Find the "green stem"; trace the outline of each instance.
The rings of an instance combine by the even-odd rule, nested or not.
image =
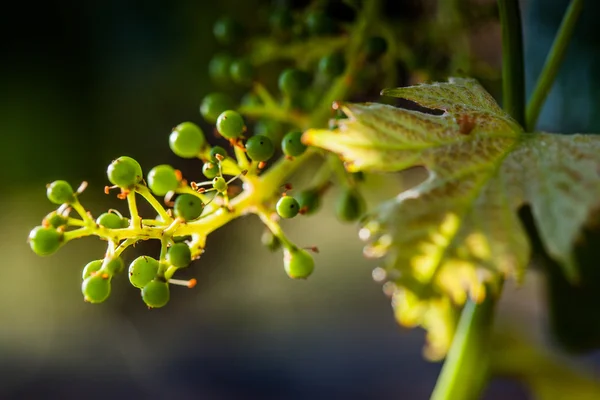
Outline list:
[[[520,125],[525,126],[525,97],[524,90],[525,88],[522,33],[520,12],[518,0],[498,0],[502,30],[502,47],[503,107]]]
[[[572,0],[564,16],[558,32],[544,65],[528,104],[526,112],[526,128],[528,132],[532,132],[535,128],[540,113],[546,98],[558,73],[563,60],[565,56],[568,45],[570,41],[579,16],[583,8],[584,0]]]
[[[452,344],[431,398],[433,400],[473,400],[479,397],[484,388],[489,376],[489,350],[490,334],[496,300],[491,292],[482,303],[478,304],[469,299],[462,312]]]

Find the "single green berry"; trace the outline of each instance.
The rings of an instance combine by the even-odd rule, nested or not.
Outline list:
[[[170,297],[170,293],[168,283],[158,279],[154,279],[148,283],[142,288],[141,293],[142,298],[145,304],[150,308],[159,308],[165,306],[168,302]]]
[[[290,249],[284,247],[284,268],[289,277],[295,279],[306,279],[314,272],[314,260],[311,254],[306,250],[294,247]]]
[[[180,183],[178,177],[178,175],[175,169],[169,165],[163,165],[165,164],[156,166],[149,171],[148,176],[148,186],[156,196],[165,196],[168,192],[173,191],[178,188]]]
[[[85,301],[92,303],[101,303],[105,301],[109,296],[111,291],[111,287],[110,278],[104,276],[100,274],[96,274],[86,278],[82,284],[82,292],[84,296]]]
[[[127,220],[120,216],[116,214],[111,212],[101,214],[96,220],[96,223],[99,225],[109,229],[116,229],[127,228],[128,224]]]
[[[360,218],[365,211],[366,206],[365,201],[361,194],[356,189],[345,189],[340,195],[337,201],[336,208],[336,215],[338,219],[344,222],[351,222]]]
[[[276,210],[279,216],[283,218],[292,218],[296,216],[299,212],[300,208],[299,204],[296,199],[290,196],[284,196],[279,199],[276,205]]]
[[[301,140],[302,136],[302,132],[298,131],[293,131],[286,134],[283,139],[281,143],[282,149],[284,154],[291,157],[296,157],[302,155],[306,151],[307,147]]]
[[[218,177],[213,178],[213,187],[217,192],[221,193],[225,193],[228,189],[228,185],[226,181],[223,177]]]
[[[272,141],[267,136],[261,135],[254,135],[248,139],[245,145],[248,157],[254,161],[262,162],[266,161],[272,157],[275,153],[275,149]]]
[[[61,245],[63,240],[63,236],[59,231],[52,227],[37,226],[30,232],[28,240],[31,248],[37,255],[44,256],[49,255],[57,251]]]
[[[268,137],[274,143],[281,143],[282,138],[284,131],[282,125],[278,122],[274,120],[270,119],[261,119],[255,123],[254,130],[253,129],[254,135],[262,135]]]
[[[203,132],[199,126],[191,122],[184,122],[174,128],[169,137],[169,145],[174,154],[183,158],[192,158],[197,157],[202,150],[206,145],[206,140]]]
[[[213,27],[213,33],[218,42],[222,44],[227,45],[232,44],[240,36],[241,32],[241,28],[236,21],[231,18],[227,16],[219,18],[215,23]]]
[[[293,16],[289,8],[285,7],[281,7],[276,10],[272,12],[269,18],[269,24],[274,35],[286,38],[290,35],[294,22]]]
[[[366,52],[367,58],[371,61],[373,61],[385,54],[388,48],[387,42],[383,37],[374,36],[367,39],[365,47],[366,47]]]
[[[302,191],[298,193],[295,197],[298,202],[301,212],[307,215],[312,214],[317,211],[320,205],[320,199],[321,197],[318,190],[314,189],[308,189]]]
[[[269,250],[274,251],[278,250],[281,246],[281,241],[269,230],[265,230],[261,236],[261,243],[269,249]]]
[[[215,178],[218,174],[219,173],[219,169],[217,163],[213,162],[205,162],[202,168],[202,171],[204,175],[207,179],[211,179]]]
[[[103,262],[105,260],[99,259],[101,260],[94,260],[86,264],[82,272],[82,279],[84,280],[91,276],[102,268]]]
[[[337,52],[325,56],[321,58],[318,65],[318,69],[321,74],[329,79],[334,78],[340,75],[344,72],[346,65],[345,59],[343,54]]]
[[[67,217],[60,214],[56,211],[53,211],[46,216],[43,221],[44,226],[48,226],[48,225],[54,228],[59,228],[59,227],[67,225],[68,221]]]
[[[221,84],[225,84],[229,82],[230,78],[230,71],[231,65],[234,60],[233,57],[228,54],[216,54],[210,61],[208,66],[209,74],[210,78],[216,83]]]
[[[168,249],[166,259],[169,264],[179,268],[187,267],[191,262],[191,251],[189,247],[186,243],[181,242],[174,244]]]
[[[248,85],[252,84],[255,72],[253,65],[246,59],[241,59],[233,62],[230,66],[230,75],[232,80],[236,83],[242,85]]]
[[[47,196],[50,201],[55,204],[72,203],[75,199],[74,191],[69,183],[63,180],[57,180],[47,185]]]
[[[226,158],[228,156],[227,152],[223,147],[219,146],[215,146],[211,149],[210,154],[210,158],[214,163],[218,164],[220,161],[218,155],[222,158]]]
[[[183,194],[178,196],[174,204],[173,210],[175,216],[184,220],[185,221],[189,221],[197,219],[202,213],[204,209],[204,204],[200,198],[191,194]]]
[[[321,35],[325,35],[329,34],[334,33],[335,29],[335,25],[333,20],[324,12],[320,10],[315,10],[317,11],[310,12],[306,17],[305,23],[309,34],[317,36]]]
[[[155,259],[148,256],[140,256],[131,262],[129,269],[129,279],[132,285],[141,289],[154,279],[157,275],[159,270],[159,262]]]
[[[260,98],[255,93],[251,92],[249,92],[244,95],[241,100],[241,104],[242,106],[251,107],[255,107],[260,106],[263,104]]]
[[[228,139],[235,139],[241,137],[245,129],[245,125],[244,121],[242,117],[238,112],[231,110],[227,110],[220,114],[217,120],[216,125],[217,131],[224,137]]]
[[[225,94],[216,92],[218,93],[211,93],[204,97],[200,105],[200,112],[203,117],[207,122],[212,124],[216,123],[218,116],[224,111],[235,108],[235,104],[231,98]]]
[[[107,170],[108,179],[112,184],[128,190],[143,179],[142,169],[139,163],[133,158],[125,156],[121,156],[112,162],[109,166]]]
[[[308,87],[309,81],[308,75],[304,72],[298,69],[288,68],[283,71],[279,76],[278,81],[278,86],[280,90],[284,95],[289,96],[295,96]]]
[[[106,271],[111,276],[118,273],[122,272],[124,268],[124,263],[121,257],[113,257],[112,258],[108,258],[104,260],[102,268],[102,270]]]

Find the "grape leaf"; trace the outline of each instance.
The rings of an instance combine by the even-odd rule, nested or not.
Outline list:
[[[577,280],[577,270],[572,253],[574,244],[583,226],[600,204],[600,135],[563,135],[544,133],[526,133],[521,126],[499,107],[495,101],[474,79],[452,78],[447,82],[385,90],[383,94],[406,99],[426,108],[444,112],[435,114],[374,103],[338,105],[348,118],[337,121],[338,127],[333,130],[308,130],[302,138],[306,143],[339,154],[349,171],[399,171],[420,165],[429,171],[429,179],[380,206],[366,218],[361,235],[368,243],[364,250],[367,255],[385,256],[384,267],[390,280],[398,286],[394,301],[398,318],[406,325],[426,324],[426,313],[432,309],[432,300],[447,296],[456,304],[463,304],[469,295],[476,300],[484,299],[486,282],[495,282],[499,276],[521,278],[531,255],[530,244],[517,212],[521,206],[529,203],[546,252],[559,262],[570,279]]]

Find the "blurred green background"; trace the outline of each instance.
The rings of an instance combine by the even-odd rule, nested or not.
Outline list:
[[[145,170],[165,162],[182,169],[187,177],[200,176],[200,163],[176,158],[168,149],[167,138],[172,126],[187,120],[203,124],[197,109],[202,96],[213,89],[207,77],[207,62],[218,48],[212,37],[212,23],[225,12],[242,20],[257,13],[258,1],[109,1],[99,2],[50,1],[33,6],[24,2],[11,4],[14,9],[1,15],[2,43],[0,123],[1,198],[0,228],[0,399],[35,398],[178,398],[235,399],[267,398],[428,399],[441,365],[422,360],[423,331],[402,329],[395,323],[389,301],[370,277],[376,262],[363,260],[355,226],[339,224],[331,214],[331,195],[318,216],[294,219],[284,227],[299,244],[318,245],[317,272],[306,282],[291,281],[284,273],[280,253],[270,253],[260,245],[261,226],[254,217],[238,220],[209,237],[206,254],[180,277],[199,279],[196,289],[173,289],[169,307],[148,311],[125,277],[116,280],[110,300],[99,307],[82,302],[80,272],[86,262],[103,256],[104,244],[90,237],[70,245],[48,258],[37,257],[27,248],[26,235],[52,207],[45,198],[45,183],[64,178],[75,186],[84,179],[90,184],[81,201],[96,215],[111,207],[126,211],[123,202],[103,194],[106,165],[120,154],[135,157]],[[540,300],[541,283],[534,275],[527,286],[506,296],[499,320],[520,325],[530,334],[542,337],[544,315]],[[367,195],[371,205],[398,193],[403,185],[397,176],[372,177]],[[486,392],[487,399],[527,398],[519,385],[499,380]],[[143,253],[156,254],[157,248],[150,242],[125,253],[126,262]]]

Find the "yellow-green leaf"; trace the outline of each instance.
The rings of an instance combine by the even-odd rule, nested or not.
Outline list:
[[[485,297],[485,284],[500,276],[520,278],[530,257],[530,244],[516,212],[522,205],[530,205],[541,237],[548,253],[564,265],[566,274],[573,280],[577,276],[572,253],[574,243],[592,212],[600,206],[600,135],[562,135],[543,133],[525,133],[520,125],[501,109],[494,100],[475,80],[454,78],[447,82],[387,90],[383,94],[404,98],[430,109],[439,110],[437,114],[397,108],[382,104],[342,104],[341,108],[348,118],[340,120],[336,130],[308,130],[303,137],[304,142],[339,154],[350,171],[398,171],[421,165],[429,171],[429,179],[383,204],[368,217],[360,235],[369,242],[365,250],[368,255],[385,256],[384,266],[390,279],[399,286],[398,294],[407,290],[423,302],[448,295],[455,303],[462,304],[469,295],[476,300]],[[414,308],[400,307],[397,311],[407,324],[423,324],[429,307],[421,307],[421,312],[413,313]]]

